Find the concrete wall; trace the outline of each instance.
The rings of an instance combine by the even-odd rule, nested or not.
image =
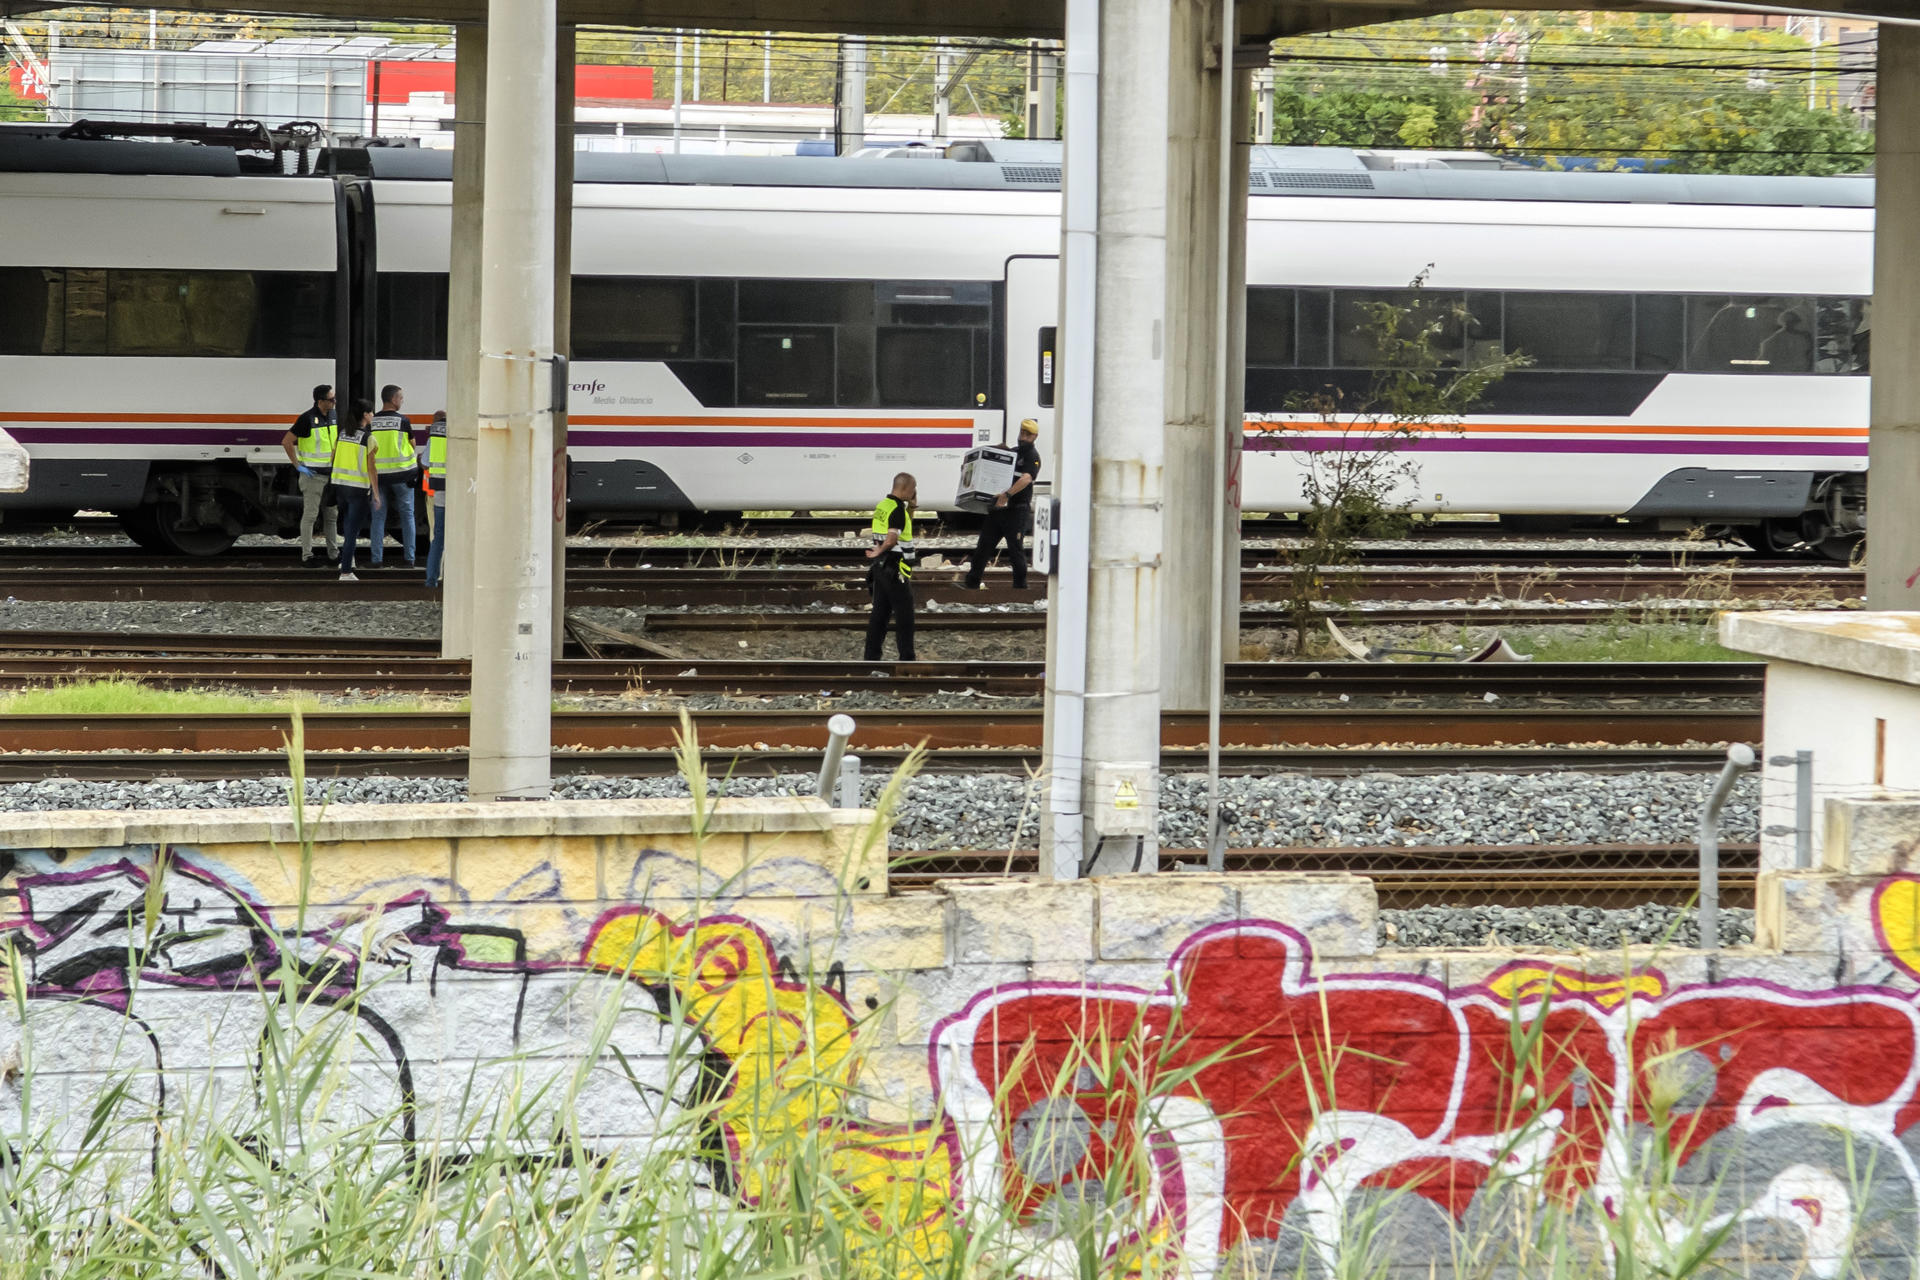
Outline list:
[[[1386,1214],[1389,1260],[1420,1276],[1451,1275],[1450,1230],[1497,1231],[1517,1204],[1580,1203],[1598,1248],[1634,1184],[1655,1107],[1672,1119],[1680,1175],[1643,1231],[1676,1231],[1688,1213],[1729,1223],[1728,1251],[1785,1260],[1778,1274],[1910,1276],[1920,1232],[1920,800],[1836,801],[1821,868],[1762,876],[1761,948],[1723,953],[1379,952],[1372,884],[1346,875],[1120,876],[1070,883],[958,881],[889,897],[885,844],[855,815],[800,801],[722,801],[704,823],[680,802],[334,808],[315,826],[309,863],[284,812],[23,814],[0,818],[0,909],[14,945],[16,999],[0,1012],[0,1127],[17,1150],[74,1148],[109,1080],[128,1080],[111,1137],[138,1161],[152,1130],[198,1100],[243,1128],[254,1091],[206,1083],[245,1074],[284,1017],[358,1045],[353,1086],[334,1101],[363,1115],[411,1114],[393,1143],[428,1147],[510,1085],[560,1077],[612,1044],[539,1132],[637,1168],[666,1114],[693,1101],[674,1064],[694,1055],[726,1076],[718,1107],[734,1194],[754,1195],[755,1151],[826,1131],[851,1214],[913,1186],[923,1252],[943,1257],[969,1207],[1015,1213],[1038,1244],[1130,1160],[1150,1170],[1152,1227],[1134,1246],[1179,1253],[1191,1275],[1325,1275],[1324,1249],[1361,1210]],[[1027,1274],[1073,1275],[1074,1259],[1041,1250]],[[300,994],[299,1015],[262,993]],[[635,1078],[664,1103],[636,1105]]]

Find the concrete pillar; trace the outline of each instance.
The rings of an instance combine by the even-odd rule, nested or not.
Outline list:
[[[1165,428],[1166,496],[1161,665],[1162,703],[1167,710],[1204,711],[1218,672],[1216,654],[1237,659],[1237,519],[1225,548],[1217,545],[1238,458],[1226,456],[1239,446],[1244,354],[1233,349],[1229,335],[1244,287],[1246,129],[1235,127],[1233,152],[1224,152],[1222,129],[1229,115],[1234,76],[1227,6],[1206,0],[1175,0],[1172,6],[1167,212]],[[1214,606],[1216,554],[1233,555],[1232,593]]]
[[[1920,610],[1920,457],[1920,315],[1920,159],[1920,29],[1883,23],[1879,29],[1875,183],[1876,205],[1873,295],[1867,566],[1867,604],[1873,610]]]
[[[1084,694],[1074,697],[1072,661],[1049,673],[1049,712],[1070,716],[1078,703],[1084,732],[1049,738],[1049,829],[1043,836],[1043,872],[1056,878],[1157,868],[1161,689],[1160,626],[1167,358],[1168,212],[1171,63],[1166,42],[1177,10],[1200,6],[1197,0],[1068,0],[1067,19],[1070,95],[1063,245],[1061,467],[1063,525],[1073,519],[1067,504],[1080,479],[1073,456],[1078,432],[1090,434],[1085,542],[1085,616],[1063,584],[1049,615],[1050,656],[1073,650],[1071,632],[1084,628]],[[1091,254],[1085,251],[1076,203],[1089,137],[1098,154]],[[1075,39],[1097,43],[1096,111],[1085,112],[1086,96]],[[1090,286],[1092,323],[1076,329]],[[1091,386],[1082,380],[1091,350]],[[1078,797],[1059,793],[1077,783]],[[1083,536],[1070,523],[1065,537]]]
[[[949,46],[943,41],[936,46],[934,69],[933,123],[932,132],[933,140],[943,144],[948,140],[951,100],[946,88],[953,73],[954,60]]]
[[[475,564],[469,793],[473,799],[542,799],[551,791],[552,445],[554,325],[556,0],[491,0],[485,195],[479,373]]]
[[[866,91],[866,46],[863,40],[845,40],[842,46],[839,93],[837,102],[836,125],[839,141],[839,154],[848,155],[864,146]]]
[[[446,518],[448,530],[443,561],[441,657],[467,659],[473,655],[474,503],[477,448],[478,376],[488,42],[485,24],[466,24],[456,27],[456,69],[447,352],[448,461]]]
[[[1061,61],[1048,42],[1031,41],[1027,55],[1025,121],[1027,138],[1039,140],[1049,140],[1058,137],[1058,110],[1057,95]]]
[[[554,261],[554,350],[560,356],[571,358],[572,213],[575,150],[574,139],[576,63],[576,27],[563,25],[557,33],[555,77],[556,91]],[[567,507],[567,412],[561,407],[553,415],[552,586],[551,644],[554,655],[562,653],[565,643]]]

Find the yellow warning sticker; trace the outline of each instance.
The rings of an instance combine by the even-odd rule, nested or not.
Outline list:
[[[1134,810],[1139,808],[1140,801],[1136,787],[1131,780],[1122,779],[1115,783],[1114,800],[1114,808],[1120,810]]]

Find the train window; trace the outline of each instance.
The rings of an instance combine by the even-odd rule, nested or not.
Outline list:
[[[1815,299],[1816,329],[1815,372],[1827,374],[1862,374],[1868,371],[1871,301],[1867,299],[1826,297]]]
[[[1627,369],[1633,364],[1633,297],[1627,294],[1514,292],[1506,294],[1504,339],[1507,350],[1532,358],[1532,367],[1548,370],[1582,370]]]
[[[1675,295],[1640,295],[1635,300],[1634,369],[1664,372],[1683,368],[1685,344],[1684,299]]]
[[[108,273],[105,269],[85,268],[68,268],[65,272],[66,319],[63,352],[69,355],[102,355],[107,353],[107,319]]]
[[[1687,298],[1687,369],[1698,372],[1765,373],[1808,373],[1813,371],[1815,343],[1812,300],[1804,297],[1772,295],[1706,295]]]
[[[1297,321],[1296,325],[1297,361],[1302,368],[1325,368],[1330,366],[1329,346],[1331,317],[1331,299],[1329,290],[1303,289],[1297,291]]]
[[[376,297],[377,325],[376,353],[380,359],[403,360],[445,360],[449,317],[449,282],[445,273],[379,273]]]
[[[334,276],[323,273],[261,272],[254,277],[260,295],[254,336],[249,355],[275,358],[329,358],[334,354],[335,308]]]
[[[1296,363],[1295,332],[1295,291],[1287,288],[1254,287],[1247,290],[1245,323],[1246,365],[1259,367],[1290,366]]]
[[[877,403],[875,371],[875,328],[870,325],[845,325],[835,329],[836,404],[848,407],[871,407]]]
[[[1403,310],[1397,336],[1409,340],[1421,325],[1435,325],[1434,345],[1443,365],[1456,366],[1499,353],[1499,294],[1419,289],[1395,290],[1335,290],[1333,312],[1334,364],[1339,367],[1373,368],[1378,361],[1379,309],[1383,304]]]
[[[972,369],[973,335],[966,329],[889,327],[879,330],[876,366],[880,406],[916,408],[973,408],[975,394],[986,389],[975,385]]]
[[[107,309],[108,354],[124,356],[247,356],[259,301],[251,273],[220,271],[109,271]]]
[[[874,283],[866,281],[784,280],[740,280],[738,292],[738,319],[740,324],[873,324]]]
[[[575,359],[620,361],[659,360],[692,356],[695,349],[695,287],[693,281],[655,278],[575,276],[572,283],[572,354]]]
[[[65,323],[65,273],[58,268],[0,267],[0,355],[42,355],[59,354],[63,351]]]
[[[697,282],[697,341],[699,357],[704,360],[732,361],[734,357],[735,299],[736,283],[730,279],[702,279]]]
[[[737,397],[742,406],[823,406],[835,403],[835,330],[830,326],[805,326],[741,325],[738,332]]]

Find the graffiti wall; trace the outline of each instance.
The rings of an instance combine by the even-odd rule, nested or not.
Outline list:
[[[1127,877],[1076,886],[953,881],[914,895],[886,895],[884,849],[847,814],[762,803],[707,817],[654,807],[473,811],[450,834],[429,835],[399,810],[335,813],[309,859],[258,815],[175,815],[103,835],[98,814],[0,828],[0,912],[10,998],[0,1017],[0,1126],[10,1161],[108,1148],[131,1170],[155,1161],[163,1135],[189,1125],[306,1144],[368,1130],[402,1162],[442,1161],[510,1105],[517,1157],[644,1178],[672,1160],[713,1203],[758,1204],[798,1149],[816,1150],[836,1190],[821,1211],[902,1244],[925,1272],[938,1271],[989,1218],[1021,1246],[1021,1275],[1082,1276],[1093,1239],[1110,1275],[1284,1276],[1493,1274],[1548,1220],[1558,1248],[1657,1265],[1701,1248],[1746,1275],[1911,1276],[1920,1262],[1920,898],[1911,838],[1780,878],[1762,893],[1766,950],[1705,956],[1376,952],[1368,883],[1343,876]]]

